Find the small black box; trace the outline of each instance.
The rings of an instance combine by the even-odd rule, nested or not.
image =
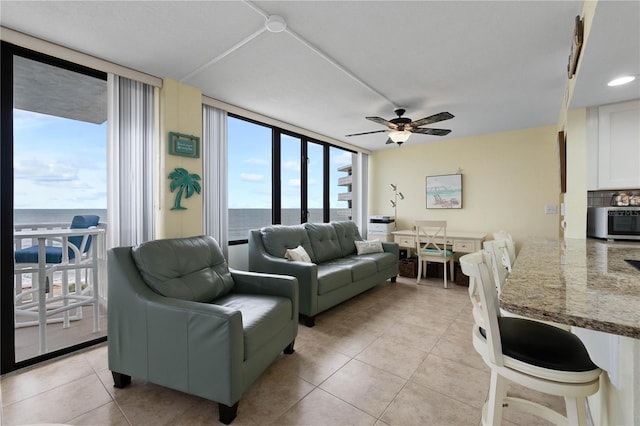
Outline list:
[[[399,259],[406,259],[408,256],[408,250],[406,249],[399,249]]]

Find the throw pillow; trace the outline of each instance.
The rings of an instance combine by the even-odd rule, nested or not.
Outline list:
[[[302,246],[298,246],[297,248],[293,249],[287,249],[285,253],[285,258],[295,261],[300,261],[304,262],[311,263],[310,257],[306,251]]]
[[[359,241],[354,241],[358,255],[374,253],[379,253],[384,251],[380,240],[376,239],[377,240]]]

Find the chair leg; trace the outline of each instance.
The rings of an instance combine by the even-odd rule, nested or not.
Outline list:
[[[565,401],[567,414],[567,420],[569,426],[587,425],[586,408],[586,402],[585,398],[578,398],[564,397]]]
[[[224,424],[228,425],[236,418],[239,401],[234,404],[234,405],[230,407],[224,404],[220,403],[218,404],[219,410],[219,421]]]
[[[446,261],[443,265],[444,284],[444,288],[447,289],[447,266]]]
[[[507,389],[508,385],[507,381],[492,369],[491,374],[489,396],[487,402],[486,419],[483,419],[483,424],[492,425],[498,425],[502,424],[503,410],[503,403],[507,393]],[[485,414],[483,409],[483,415]]]
[[[294,347],[295,339],[284,349],[284,353],[289,355],[294,353],[295,352]]]
[[[131,382],[131,376],[120,373],[113,371],[112,370],[112,375],[114,382],[114,387],[119,388],[123,388],[130,384]]]
[[[422,276],[422,260],[418,258],[418,269],[416,283],[419,283]]]

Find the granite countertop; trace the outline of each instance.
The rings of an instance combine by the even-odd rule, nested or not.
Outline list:
[[[526,316],[585,328],[640,339],[640,271],[624,259],[640,260],[640,242],[611,242],[589,239],[570,239],[560,240],[532,239],[525,242],[516,259],[512,274],[508,278],[500,298],[501,306],[508,311]]]

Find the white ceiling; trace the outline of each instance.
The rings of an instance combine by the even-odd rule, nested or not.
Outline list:
[[[346,134],[384,129],[381,125],[365,120],[365,116],[393,117],[395,107],[406,107],[406,115],[414,120],[446,110],[456,118],[428,126],[453,130],[447,137],[412,134],[408,145],[553,124],[557,123],[567,83],[566,71],[575,17],[582,12],[582,1],[157,1],[70,1],[1,1],[0,25],[158,77],[175,79],[200,88],[204,95],[370,150],[390,148],[383,133],[346,138]],[[640,98],[640,82],[635,82],[614,93],[600,88],[602,81],[620,70],[640,75],[640,1],[600,1],[572,105],[577,107]],[[288,28],[277,34],[264,29],[269,15],[282,15]]]

